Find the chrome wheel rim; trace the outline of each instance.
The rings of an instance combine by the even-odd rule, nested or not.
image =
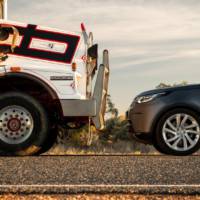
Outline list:
[[[32,117],[29,111],[23,107],[14,105],[13,106],[9,106],[4,108],[0,110],[0,139],[4,142],[8,144],[19,144],[27,140],[30,136],[33,130],[34,126],[33,118]]]
[[[198,123],[195,118],[188,114],[183,113],[179,113],[169,117],[165,122],[162,130],[162,134],[164,141],[165,142],[167,146],[176,151],[187,151],[191,149],[198,143],[200,136],[200,127]]]

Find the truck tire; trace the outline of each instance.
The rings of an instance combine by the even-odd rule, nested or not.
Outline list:
[[[42,105],[36,100],[32,97],[26,94],[19,92],[8,92],[0,96],[0,149],[6,153],[9,153],[9,155],[23,155],[21,156],[33,155],[37,153],[47,138],[49,129],[48,117],[46,112]]]
[[[44,153],[48,151],[53,147],[56,142],[57,138],[57,129],[53,128],[49,130],[48,138],[47,138],[41,147],[41,149],[34,155],[39,155]]]

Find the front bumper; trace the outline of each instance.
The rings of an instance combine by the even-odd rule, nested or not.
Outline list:
[[[159,115],[163,109],[164,105],[159,101],[154,100],[156,101],[141,104],[135,103],[132,104],[131,107],[127,113],[126,112],[127,119],[129,123],[129,128],[130,132],[137,134],[151,134],[153,133],[155,124]]]
[[[130,134],[133,139],[141,143],[148,144],[152,144],[152,138],[151,136],[153,135],[145,133],[141,132],[137,132],[134,130],[134,126],[132,122],[134,122],[129,118],[130,114],[129,112],[131,111],[127,111],[126,114],[126,118],[128,122],[128,129]],[[137,129],[137,126],[136,127]]]
[[[70,100],[66,99],[68,100],[60,100],[61,105],[63,113],[63,116],[68,117],[92,117],[97,115],[96,106],[96,101],[95,99],[83,100]]]

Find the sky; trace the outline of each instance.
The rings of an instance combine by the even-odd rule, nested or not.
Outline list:
[[[198,0],[103,0],[9,0],[9,19],[11,20],[53,27],[71,31],[80,31],[80,23],[85,22],[88,31],[93,31],[95,42],[99,44],[100,52],[104,49],[110,50],[110,64],[111,72],[109,92],[115,105],[119,110],[122,115],[125,112],[136,95],[146,90],[153,89],[162,82],[169,84],[178,83],[184,81],[191,83],[200,83],[200,1]]]

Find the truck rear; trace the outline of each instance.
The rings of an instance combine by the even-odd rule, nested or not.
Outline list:
[[[93,43],[93,33],[87,34],[84,24],[81,24],[80,31],[73,32],[60,30],[31,24],[27,24],[16,22],[6,20],[6,1],[1,1],[2,10],[1,14],[3,19],[0,22],[0,117],[0,149],[6,152],[17,155],[32,155],[37,153],[44,149],[55,141],[57,130],[60,126],[65,129],[74,128],[79,128],[87,124],[92,124],[99,130],[104,129],[104,118],[106,106],[106,99],[108,87],[109,73],[109,64],[108,51],[104,50],[102,64],[98,66],[98,45]],[[96,79],[95,85],[93,86],[94,79]]]

